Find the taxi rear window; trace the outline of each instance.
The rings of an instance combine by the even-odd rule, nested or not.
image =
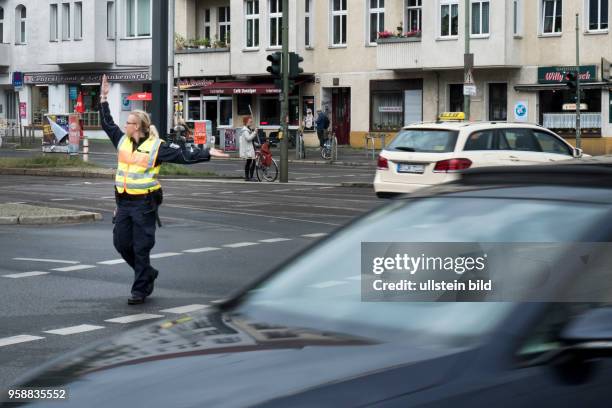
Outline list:
[[[387,149],[391,150],[417,152],[445,153],[454,151],[458,136],[458,131],[438,129],[405,129],[400,131],[390,144],[388,145]]]

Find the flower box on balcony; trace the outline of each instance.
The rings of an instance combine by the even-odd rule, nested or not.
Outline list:
[[[420,42],[422,37],[418,36],[412,36],[410,37],[396,37],[378,38],[377,41],[378,44],[387,43],[393,43],[414,42]]]
[[[180,50],[175,50],[176,54],[183,54],[202,53],[210,53],[225,52],[229,52],[231,48],[227,47],[225,48],[187,48]]]

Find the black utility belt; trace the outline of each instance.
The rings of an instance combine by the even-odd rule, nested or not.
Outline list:
[[[136,195],[124,193],[119,193],[115,191],[115,195],[116,199],[122,200],[133,201],[140,201],[149,200],[155,197],[158,197],[161,193],[161,189],[146,194],[142,194]]]

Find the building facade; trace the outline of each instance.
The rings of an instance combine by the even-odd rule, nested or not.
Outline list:
[[[290,99],[290,121],[293,128],[303,123],[309,109],[322,108],[328,112],[340,143],[362,146],[367,133],[385,133],[391,137],[401,126],[418,121],[434,121],[442,111],[463,111],[465,20],[465,0],[296,0],[289,3],[289,49],[302,55],[304,74]],[[612,43],[608,29],[609,0],[470,0],[470,51],[475,55],[471,81],[475,84],[475,94],[470,97],[470,120],[526,121],[550,127],[571,139],[575,127],[574,96],[564,83],[564,73],[575,68],[575,15],[579,13],[580,70],[584,88],[582,117],[585,149],[595,154],[612,151],[610,113],[609,70],[601,60],[612,60]],[[280,49],[281,0],[176,0],[176,27],[183,49],[177,51],[175,73],[179,73],[186,119],[209,119],[219,128],[241,125],[241,117],[252,112],[259,128],[277,129],[280,103],[270,84],[266,56]]]
[[[104,137],[100,127],[98,111],[100,79],[103,73],[107,74],[111,83],[109,99],[113,115],[118,124],[126,121],[129,109],[147,109],[145,103],[127,101],[128,95],[150,89],[151,39],[152,0],[125,0],[103,1],[96,0],[43,2],[32,0],[0,0],[0,118],[13,123],[18,120],[24,125],[41,126],[45,113],[73,113],[78,94],[82,95],[85,108],[83,116],[86,132],[89,137]],[[19,79],[21,83],[14,83],[15,76]]]

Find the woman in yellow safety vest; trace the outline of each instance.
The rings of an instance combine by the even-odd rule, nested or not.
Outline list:
[[[118,161],[115,179],[115,194],[117,207],[113,220],[114,225],[113,236],[114,246],[128,264],[133,268],[135,275],[128,304],[143,304],[146,297],[151,295],[159,272],[150,265],[150,252],[155,243],[156,222],[160,223],[156,208],[161,204],[163,196],[161,186],[157,178],[162,162],[170,162],[184,164],[192,164],[205,161],[209,161],[211,157],[228,157],[230,156],[214,148],[207,149],[187,148],[167,143],[160,139],[156,127],[152,125],[148,113],[141,111],[130,111],[125,127],[125,133],[115,124],[111,115],[107,99],[110,88],[106,74],[102,79],[100,106],[101,125],[118,152]]]

